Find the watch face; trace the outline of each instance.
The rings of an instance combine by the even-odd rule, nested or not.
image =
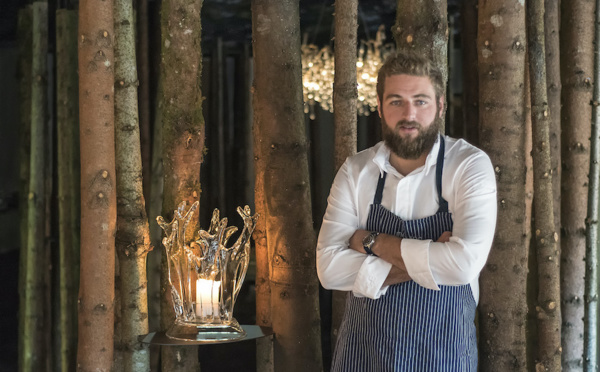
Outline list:
[[[374,234],[370,233],[363,239],[363,244],[364,246],[368,246],[370,247],[374,242],[375,238]]]

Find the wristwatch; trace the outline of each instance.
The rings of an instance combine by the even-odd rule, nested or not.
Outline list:
[[[379,235],[379,232],[371,232],[363,238],[362,244],[365,251],[368,255],[377,256],[372,250],[372,247],[375,242],[376,237]]]

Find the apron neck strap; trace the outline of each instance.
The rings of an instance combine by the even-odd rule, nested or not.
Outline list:
[[[440,140],[440,144],[439,149],[436,166],[436,184],[438,195],[439,206],[438,213],[443,212],[448,212],[448,203],[442,196],[442,175],[444,162],[445,148],[445,142],[444,137],[440,134],[439,138]]]
[[[445,146],[445,142],[444,138],[441,134],[439,137],[440,141],[440,145],[436,165],[436,184],[438,195],[439,206],[438,213],[443,212],[448,212],[448,203],[442,196],[442,175],[444,162]],[[381,204],[382,198],[387,172],[383,172],[379,177],[376,192],[374,197],[373,204]]]

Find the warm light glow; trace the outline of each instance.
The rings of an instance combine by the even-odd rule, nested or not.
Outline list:
[[[314,107],[317,103],[325,110],[333,112],[333,105],[334,55],[329,45],[320,49],[312,44],[303,44],[302,49],[302,70],[304,93],[305,113],[308,113],[311,119],[315,119]],[[361,41],[356,64],[357,68],[357,83],[358,97],[357,111],[359,115],[367,115],[377,110],[376,78],[379,67],[394,48],[393,44],[384,44],[385,36],[384,27],[380,26],[375,40]]]
[[[219,307],[220,281],[215,281],[203,279],[198,279],[196,283],[196,307],[195,311],[197,316],[203,317],[210,316],[219,316]]]

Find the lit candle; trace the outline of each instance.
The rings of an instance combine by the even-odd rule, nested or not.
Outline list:
[[[196,285],[196,315],[202,317],[209,316],[209,315],[217,317],[219,314],[219,303],[220,281],[215,281],[203,279],[198,279]]]

